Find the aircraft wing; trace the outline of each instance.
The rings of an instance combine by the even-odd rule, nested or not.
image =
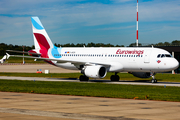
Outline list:
[[[70,62],[73,64],[87,64],[85,65],[91,64],[95,64],[107,66],[108,66],[112,65],[108,63],[103,62],[105,63],[101,62],[90,61],[86,62],[88,61],[82,61],[84,60],[79,61],[71,59],[72,60],[63,59],[49,58],[36,57],[28,56],[13,55],[11,55],[9,56],[16,57],[21,57],[33,59],[37,59],[51,61],[57,61],[61,63]]]

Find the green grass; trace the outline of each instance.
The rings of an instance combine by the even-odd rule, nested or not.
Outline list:
[[[160,100],[165,101],[180,101],[180,96],[179,92],[180,88],[178,87],[166,87],[166,88],[158,86],[148,86],[128,85],[118,85],[114,84],[94,83],[84,83],[64,82],[52,82],[32,81],[28,81],[8,80],[0,80],[0,91],[7,92],[15,92],[32,93],[30,92],[41,94],[53,94],[66,95],[87,96],[99,97],[116,98],[120,98],[133,99],[135,96],[138,99]],[[144,97],[148,95],[148,98]]]
[[[0,76],[15,76],[30,77],[45,77],[60,78],[80,78],[78,77],[82,74],[80,73],[53,73],[47,74],[41,73],[43,74],[31,73],[0,73]],[[158,81],[171,82],[180,82],[180,74],[173,74],[165,73],[161,74],[163,73],[158,73],[157,75],[156,73],[156,78]],[[120,80],[129,80],[136,81],[151,80],[151,78],[139,78],[135,77],[131,74],[125,73],[119,73],[118,75],[120,76]],[[107,73],[106,77],[103,79],[106,79],[110,80],[110,76],[114,74],[115,73]]]

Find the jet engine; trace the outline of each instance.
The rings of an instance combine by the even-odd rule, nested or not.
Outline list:
[[[136,77],[143,78],[147,78],[151,77],[151,73],[149,72],[134,72],[130,73],[132,74]]]
[[[95,65],[93,66],[86,66],[83,72],[85,75],[85,76],[93,78],[104,78],[106,75],[107,71],[105,67],[100,65]]]

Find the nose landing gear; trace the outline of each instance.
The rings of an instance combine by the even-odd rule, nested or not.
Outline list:
[[[155,73],[152,73],[151,77],[152,75],[152,79],[151,82],[153,83],[157,83],[157,80],[155,78]]]

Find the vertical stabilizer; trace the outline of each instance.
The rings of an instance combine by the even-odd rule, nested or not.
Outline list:
[[[41,53],[42,57],[47,57],[47,55],[49,48],[53,48],[54,46],[52,42],[44,28],[41,22],[38,17],[33,17],[31,18],[33,33],[34,43],[36,52]]]

